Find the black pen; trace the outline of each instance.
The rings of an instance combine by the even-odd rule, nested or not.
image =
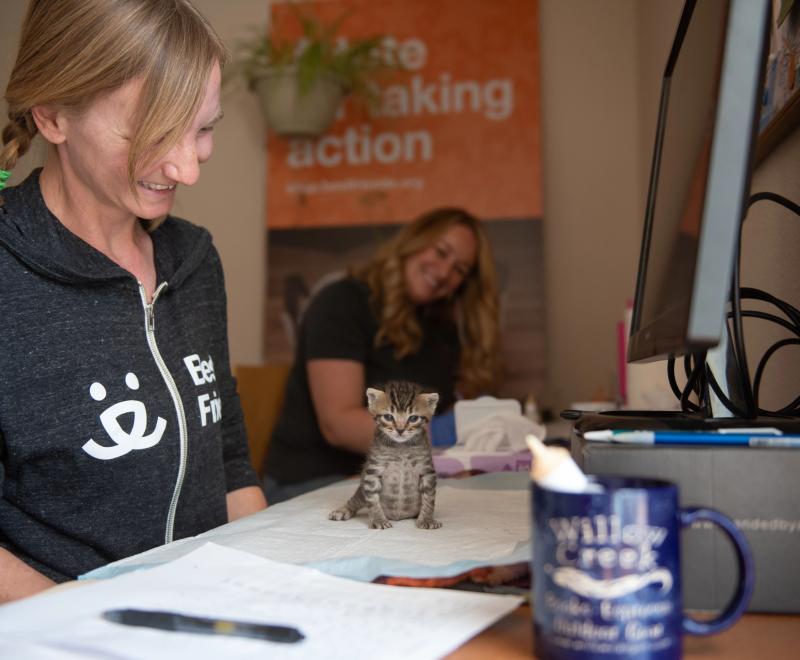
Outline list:
[[[204,634],[241,636],[282,643],[293,643],[303,640],[304,636],[298,629],[286,626],[218,619],[186,615],[174,612],[131,609],[116,609],[103,612],[102,617],[109,621],[126,625],[152,628],[170,631]]]

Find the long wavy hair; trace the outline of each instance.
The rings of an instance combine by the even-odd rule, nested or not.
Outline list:
[[[417,309],[408,297],[405,278],[405,263],[409,257],[430,247],[453,225],[463,225],[473,233],[477,243],[476,262],[453,297],[435,304],[444,306],[444,312],[456,323],[460,342],[460,359],[458,383],[461,394],[470,397],[494,391],[499,375],[499,308],[495,268],[490,243],[479,220],[460,208],[439,208],[425,214],[401,229],[378,249],[374,257],[365,265],[351,270],[351,274],[367,284],[371,292],[371,301],[379,321],[376,345],[392,345],[397,359],[418,352],[424,339],[417,317]]]
[[[21,156],[25,154],[38,131],[31,112],[35,105],[50,105],[79,113],[100,96],[114,91],[132,79],[142,77],[143,82],[128,158],[128,180],[132,191],[136,192],[136,171],[169,151],[189,127],[204,97],[208,78],[215,63],[223,67],[229,57],[227,49],[206,20],[188,0],[31,0],[22,26],[19,50],[5,93],[8,106],[8,122],[3,129],[0,153],[0,169],[11,170]],[[153,229],[159,221],[151,221],[148,228]]]

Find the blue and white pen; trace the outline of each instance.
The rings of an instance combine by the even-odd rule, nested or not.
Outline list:
[[[800,435],[784,435],[776,428],[749,428],[747,429],[725,429],[712,431],[644,430],[601,430],[584,432],[583,436],[587,441],[650,445],[654,444],[677,445],[716,445],[766,447],[800,447]]]

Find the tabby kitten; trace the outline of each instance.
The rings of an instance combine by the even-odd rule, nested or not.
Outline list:
[[[363,466],[360,484],[355,493],[344,506],[331,512],[328,517],[332,520],[348,520],[366,505],[369,516],[369,527],[374,530],[393,527],[390,521],[416,517],[416,526],[423,529],[437,529],[443,524],[433,518],[435,500],[436,480],[427,428],[439,398],[437,393],[423,393],[417,384],[403,381],[394,381],[386,384],[385,391],[367,388],[368,409],[377,423],[374,439]]]

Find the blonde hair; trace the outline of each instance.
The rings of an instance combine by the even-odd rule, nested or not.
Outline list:
[[[28,149],[38,130],[30,111],[36,105],[48,105],[79,112],[100,96],[114,91],[130,80],[141,77],[143,81],[128,158],[128,178],[131,189],[136,192],[136,170],[166,153],[188,128],[204,97],[208,77],[215,63],[223,67],[228,58],[228,51],[205,18],[186,0],[31,0],[22,26],[19,50],[5,93],[9,121],[3,130],[0,169],[11,170]]]
[[[387,343],[393,346],[398,359],[418,351],[423,340],[422,330],[417,320],[415,307],[407,295],[404,269],[407,258],[429,247],[452,226],[459,224],[471,230],[477,242],[476,263],[452,298],[442,302],[447,312],[457,325],[460,343],[459,387],[463,396],[472,397],[492,391],[496,385],[500,370],[498,351],[499,343],[499,309],[495,269],[490,243],[480,222],[466,211],[456,208],[440,208],[425,214],[403,228],[379,248],[374,257],[365,265],[352,271],[353,276],[365,282],[371,290],[371,300],[379,320],[379,330],[376,336],[376,347]]]

